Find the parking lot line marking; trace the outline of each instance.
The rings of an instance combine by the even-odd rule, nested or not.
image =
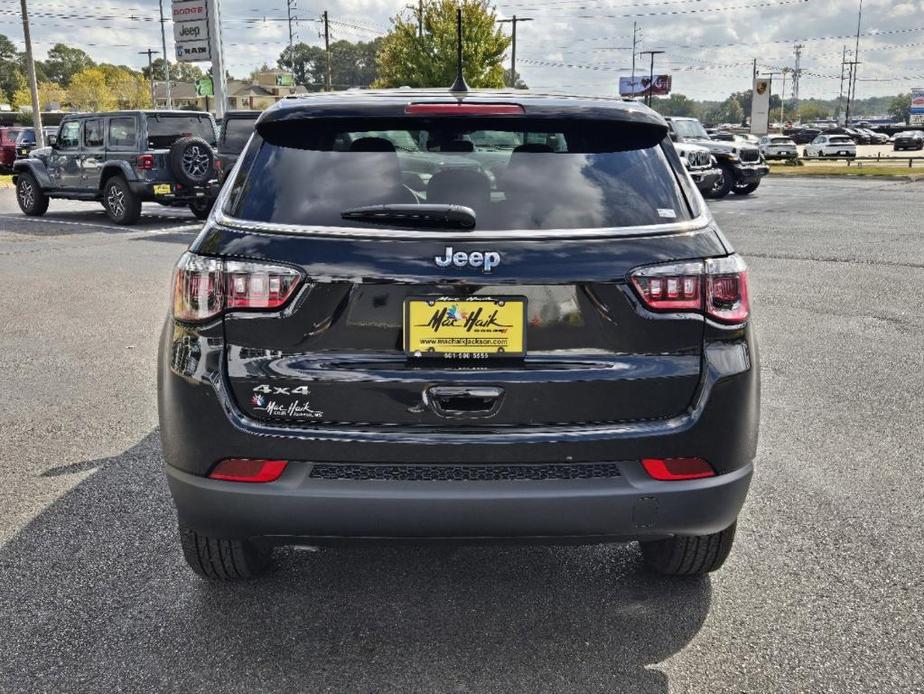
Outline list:
[[[43,223],[47,225],[56,224],[106,229],[122,229],[128,232],[131,231],[151,233],[168,232],[173,232],[181,229],[192,228],[202,225],[198,220],[190,220],[188,223],[171,227],[160,227],[153,229],[134,229],[113,224],[109,224],[69,220],[63,220],[52,218],[37,218],[20,215],[4,213],[0,213],[0,218],[6,218],[33,223]],[[173,220],[180,218],[167,218]]]

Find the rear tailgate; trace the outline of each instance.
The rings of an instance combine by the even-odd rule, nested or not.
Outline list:
[[[584,240],[494,242],[452,241],[454,252],[497,252],[502,261],[489,278],[472,268],[440,268],[433,260],[446,254],[447,241],[365,241],[282,235],[256,237],[217,227],[204,243],[252,259],[296,261],[309,280],[286,309],[276,314],[233,312],[224,317],[229,385],[240,409],[253,418],[277,422],[455,426],[492,425],[571,424],[648,420],[671,417],[690,407],[700,381],[704,323],[696,314],[654,314],[642,308],[625,278],[630,269],[649,262],[723,255],[721,239],[710,229],[688,234]],[[406,354],[403,321],[404,302],[410,297],[456,298],[487,297],[523,297],[526,302],[526,357],[494,357],[486,359],[422,358]],[[442,411],[433,387],[489,388],[486,403],[444,402],[453,413]]]

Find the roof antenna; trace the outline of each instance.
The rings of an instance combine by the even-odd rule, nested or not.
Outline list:
[[[455,81],[450,88],[450,92],[466,93],[470,90],[464,78],[463,69],[462,42],[462,11],[461,7],[457,9],[457,73]]]

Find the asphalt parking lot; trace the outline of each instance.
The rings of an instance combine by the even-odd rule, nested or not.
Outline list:
[[[11,190],[0,190],[0,393],[0,692],[277,692],[924,692],[924,506],[921,493],[924,429],[924,182],[768,179],[752,197],[730,197],[711,206],[728,237],[749,262],[762,361],[763,417],[756,477],[741,519],[736,547],[724,569],[704,580],[664,580],[643,573],[637,547],[403,547],[281,552],[276,570],[264,581],[234,586],[204,584],[185,568],[176,542],[173,511],[162,474],[155,400],[155,343],[167,309],[170,268],[199,225],[186,211],[146,206],[142,225],[129,229],[111,226],[97,204],[53,202],[47,217],[31,221],[19,215]]]

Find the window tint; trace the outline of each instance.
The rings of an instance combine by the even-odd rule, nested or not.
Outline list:
[[[84,122],[84,146],[90,148],[102,147],[104,142],[103,137],[103,124],[102,119],[89,119]]]
[[[16,139],[16,143],[19,145],[30,145],[34,144],[36,139],[34,130],[32,128],[21,131]]]
[[[242,151],[252,133],[256,118],[227,118],[224,127],[224,136],[221,145],[222,152],[229,152],[238,153]]]
[[[215,131],[211,119],[205,116],[163,115],[149,114],[147,117],[148,147],[155,149],[163,149],[168,148],[179,138],[191,136],[200,137],[213,146],[216,144]]]
[[[132,149],[136,147],[136,138],[137,128],[135,119],[131,117],[120,117],[118,118],[111,118],[109,122],[108,145],[110,149]]]
[[[79,134],[80,122],[75,120],[66,122],[61,126],[57,143],[57,147],[61,149],[69,149],[79,147]]]
[[[475,210],[478,230],[524,230],[600,228],[658,224],[690,219],[691,214],[671,164],[657,139],[629,140],[610,124],[569,123],[553,133],[543,129],[548,125],[535,123],[535,130],[504,124],[476,130],[457,124],[421,128],[418,121],[403,127],[383,129],[344,129],[341,125],[316,123],[310,129],[293,122],[279,123],[254,138],[233,187],[227,210],[232,216],[256,221],[315,226],[356,226],[362,222],[341,219],[343,211],[368,205],[431,203],[464,205]]]

